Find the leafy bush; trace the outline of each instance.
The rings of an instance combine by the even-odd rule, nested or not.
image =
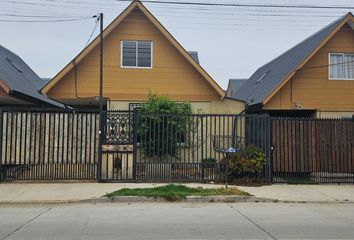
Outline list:
[[[140,139],[142,150],[147,157],[158,157],[159,162],[160,162],[169,157],[178,157],[178,152],[179,144],[184,141],[187,130],[188,116],[191,112],[191,104],[187,102],[177,103],[166,97],[154,95],[150,95],[145,104],[137,110],[138,116],[137,120],[138,124],[137,132]]]
[[[163,96],[159,96],[155,94],[150,94],[146,102],[140,107],[139,106],[138,112],[148,114],[189,114],[192,112],[192,108],[190,103],[188,102],[177,103],[177,102],[171,100],[167,97]]]
[[[204,165],[206,167],[213,167],[217,162],[217,160],[213,158],[204,158],[206,159],[202,159],[202,165]]]
[[[249,145],[239,152],[230,154],[229,154],[226,159],[228,162],[228,175],[231,177],[260,174],[265,166],[266,160],[265,155],[262,150],[258,147],[253,145]]]

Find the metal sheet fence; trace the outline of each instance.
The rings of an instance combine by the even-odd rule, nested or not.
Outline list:
[[[266,155],[268,160],[270,155],[269,144],[270,140],[269,136],[269,117],[262,115],[217,115],[201,114],[181,115],[159,114],[135,114],[134,119],[134,161],[136,165],[136,180],[141,181],[222,181],[225,179],[225,150],[229,148],[240,148],[251,144],[260,147]],[[261,178],[264,179],[270,178],[268,163]]]
[[[98,153],[97,149],[98,145],[98,139],[99,117],[98,113],[90,112],[80,112],[34,111],[2,111],[0,116],[1,136],[1,152],[0,156],[1,170],[0,172],[2,180],[85,180],[96,179]]]
[[[274,148],[272,159],[273,182],[317,183],[354,183],[354,120],[347,119],[272,119],[272,144]]]

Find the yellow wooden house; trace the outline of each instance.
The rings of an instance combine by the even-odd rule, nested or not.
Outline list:
[[[275,116],[298,117],[336,117],[351,118],[354,114],[354,17],[350,12],[325,27],[309,37],[268,63],[259,68],[236,93],[235,96],[247,102],[247,111],[251,113],[259,112],[268,113]]]
[[[150,93],[166,96],[176,101],[190,101],[194,111],[201,111],[205,113],[241,113],[245,107],[243,101],[227,98],[223,90],[190,54],[177,41],[149,11],[140,1],[134,1],[104,30],[103,73],[103,95],[105,99],[105,107],[109,110],[129,110],[134,106],[145,101]],[[57,74],[41,91],[49,97],[74,107],[87,108],[97,108],[99,104],[97,100],[99,95],[99,67],[100,40],[98,36]]]

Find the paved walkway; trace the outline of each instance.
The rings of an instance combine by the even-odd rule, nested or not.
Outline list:
[[[32,203],[61,202],[76,201],[100,198],[107,193],[123,188],[139,188],[160,186],[165,184],[119,183],[53,183],[49,184],[35,183],[2,183],[0,186],[0,203]],[[249,187],[239,186],[238,188],[247,192],[259,198],[263,198],[283,201],[310,202],[354,202],[354,185],[269,185],[271,186],[253,187]],[[223,187],[223,185],[203,184],[185,184],[192,187],[200,186],[207,188]]]
[[[274,185],[265,186],[259,187],[237,187],[240,189],[247,192],[260,198],[275,199],[282,201],[311,202],[354,202],[354,184],[345,184],[337,185],[339,184],[323,185],[296,185],[276,184]]]
[[[57,183],[51,183],[47,184],[41,183],[2,183],[0,186],[0,203],[33,203],[58,202],[78,201],[82,200],[95,199],[99,198],[108,193],[124,188],[142,188],[160,186],[166,184],[156,184],[134,183]],[[202,184],[185,184],[192,187],[201,186],[205,188],[210,188],[221,187],[220,185]]]

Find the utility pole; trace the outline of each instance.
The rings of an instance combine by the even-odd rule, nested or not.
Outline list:
[[[100,45],[99,76],[99,102],[100,100],[99,106],[100,104],[99,113],[99,137],[98,156],[98,157],[97,178],[100,183],[101,180],[102,170],[102,154],[103,134],[104,129],[103,122],[103,13],[100,13],[99,17],[100,25]]]
[[[104,111],[103,110],[103,13],[100,13],[100,18],[99,16],[100,24],[100,87],[99,91],[100,103],[100,112]]]

